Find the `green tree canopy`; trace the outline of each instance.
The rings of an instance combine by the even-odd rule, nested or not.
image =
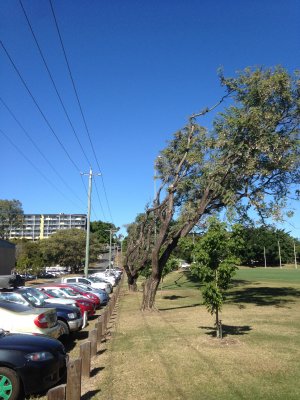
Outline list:
[[[250,210],[256,210],[262,220],[271,217],[279,218],[288,196],[292,196],[295,185],[300,183],[300,160],[299,131],[300,121],[299,78],[297,73],[291,75],[282,67],[264,69],[260,68],[243,70],[235,78],[226,78],[221,74],[220,79],[225,91],[224,97],[214,106],[191,116],[186,126],[176,133],[166,148],[162,151],[156,161],[156,168],[160,184],[152,207],[147,207],[145,214],[152,226],[154,240],[151,252],[152,273],[145,285],[143,304],[144,309],[153,307],[156,291],[167,261],[180,239],[188,234],[194,226],[206,216],[227,209],[239,220],[248,216]],[[201,117],[227,100],[229,105],[214,119],[211,129],[201,126],[197,122]]]
[[[195,246],[194,255],[195,261],[190,268],[192,275],[197,276],[204,285],[202,287],[204,302],[209,312],[216,317],[216,327],[219,328],[219,315],[224,301],[225,293],[230,283],[239,262],[234,254],[236,250],[243,246],[243,242],[239,237],[239,226],[233,227],[232,232],[228,232],[226,228],[226,224],[220,222],[215,218],[211,218],[207,231]],[[220,331],[217,331],[219,336]]]
[[[116,228],[114,224],[106,222],[100,221],[91,221],[90,226],[90,232],[94,234],[95,238],[97,239],[100,244],[106,245],[110,243],[110,230],[116,230]],[[115,242],[115,238],[113,234],[112,238],[112,242]]]
[[[40,241],[40,247],[46,267],[55,264],[71,268],[72,272],[77,272],[84,265],[86,240],[86,231],[76,229],[60,230],[47,239]],[[98,240],[91,234],[90,241],[90,262],[96,261],[100,251],[100,246]]]
[[[14,200],[0,200],[0,239],[9,239],[10,230],[13,228],[18,227],[22,225],[23,217],[23,211],[21,202],[18,200],[12,199]]]
[[[281,259],[283,263],[294,263],[294,240],[287,232],[268,226],[262,226],[257,228],[253,227],[244,227],[241,232],[245,245],[240,251],[239,255],[241,259],[242,264],[251,266],[258,265],[263,266],[266,258],[266,264],[269,266],[279,266],[279,247],[280,249]]]

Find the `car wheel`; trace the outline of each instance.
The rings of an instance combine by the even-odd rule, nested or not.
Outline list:
[[[8,368],[2,367],[0,367],[0,399],[13,400],[14,400],[18,399],[20,391],[20,380],[17,374],[14,370]]]
[[[70,333],[69,327],[68,327],[67,323],[61,320],[59,320],[57,321],[60,326],[61,330],[61,335],[59,336],[64,336],[64,337],[69,335]]]

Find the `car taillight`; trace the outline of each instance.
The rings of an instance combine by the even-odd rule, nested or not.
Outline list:
[[[44,328],[42,329],[48,328],[48,322],[46,318],[45,314],[41,313],[43,314],[38,315],[34,320],[35,325],[40,328]]]

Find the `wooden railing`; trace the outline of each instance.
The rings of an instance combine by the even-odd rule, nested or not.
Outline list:
[[[87,341],[80,345],[80,357],[69,361],[67,367],[67,383],[55,387],[49,390],[47,394],[47,400],[80,400],[81,396],[81,384],[83,378],[90,378],[91,366],[91,362],[92,358],[97,356],[97,346],[105,339],[107,331],[108,323],[114,311],[120,292],[120,284],[119,284],[112,295],[108,304],[96,321],[95,328],[90,331]]]

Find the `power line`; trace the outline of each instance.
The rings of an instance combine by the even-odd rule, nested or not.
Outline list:
[[[44,64],[49,76],[54,88],[61,105],[69,123],[73,132],[88,164],[88,165],[92,165],[91,164],[81,143],[74,127],[64,104],[61,97],[54,80],[47,63],[40,46],[29,19],[21,0],[19,0],[22,9],[30,30],[32,34],[34,40]]]
[[[43,178],[57,191],[66,199],[69,201],[71,200],[69,199],[67,198],[64,193],[51,182],[46,175],[42,173],[40,169],[35,166],[35,165],[22,151],[10,138],[1,128],[0,131],[2,134],[7,140],[22,156]],[[73,202],[73,200],[70,201],[74,204],[75,205],[77,204]]]
[[[80,172],[79,168],[71,157],[67,150],[52,127],[50,123],[38,104],[36,100],[25,81],[22,76],[20,72],[12,59],[2,41],[0,41],[1,46],[19,77],[20,79],[34,103],[38,109],[47,125],[54,136],[69,159],[72,164],[78,172]]]
[[[81,114],[84,124],[89,140],[95,159],[100,173],[101,173],[101,178],[105,197],[111,220],[112,222],[113,220],[109,204],[105,187],[103,176],[98,160],[93,143],[92,142],[91,137],[83,111],[77,90],[75,84],[68,59],[65,49],[60,31],[54,10],[52,3],[52,0],[49,0],[50,5],[55,24],[61,45],[64,56],[68,69],[70,77],[75,94],[77,101]]]
[[[106,218],[104,210],[102,206],[102,203],[101,203],[98,189],[95,178],[93,177],[94,182],[97,195],[98,200],[101,208],[102,213],[103,213],[104,220],[106,220]]]
[[[0,100],[2,104],[7,110],[11,116],[15,121],[35,148],[42,157],[67,188],[75,195],[80,202],[84,202],[79,198],[77,194],[68,184],[59,173],[45,155],[40,149],[28,132],[20,122],[12,111],[0,96]]]

